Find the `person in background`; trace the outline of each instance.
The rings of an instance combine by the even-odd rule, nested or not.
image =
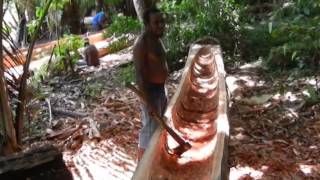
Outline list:
[[[99,53],[96,47],[94,46],[96,45],[90,45],[88,37],[87,39],[86,37],[85,42],[84,59],[88,66],[99,66],[100,64],[99,57]]]
[[[92,25],[94,30],[96,31],[100,31],[100,30],[104,29],[107,24],[108,20],[107,18],[107,14],[105,12],[101,11],[102,12],[97,13],[94,17],[92,21]]]
[[[163,116],[167,103],[165,88],[165,82],[168,76],[168,68],[166,60],[166,53],[161,38],[163,36],[165,29],[165,24],[163,14],[155,7],[146,10],[143,15],[143,20],[145,28],[144,32],[139,37],[136,41],[133,50],[133,58],[136,74],[136,79],[138,87],[145,95],[148,105],[146,106],[142,104],[141,120],[143,125],[139,135],[139,146],[137,159],[140,160],[145,150],[148,146],[151,138],[158,126],[157,123],[150,114],[150,107],[156,110],[159,115]]]

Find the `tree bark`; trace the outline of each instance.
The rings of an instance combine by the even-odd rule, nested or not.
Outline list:
[[[13,120],[11,108],[10,108],[8,95],[7,86],[5,79],[4,72],[4,61],[3,54],[2,33],[3,29],[2,25],[3,19],[3,11],[0,11],[0,63],[0,113],[0,122],[2,122],[5,141],[7,141],[5,143],[4,150],[5,154],[10,154],[14,152],[18,149],[15,132],[13,124]],[[0,0],[0,8],[3,9],[3,0]]]
[[[62,26],[67,26],[72,34],[80,34],[81,32],[80,16],[79,7],[78,3],[74,0],[71,0],[70,2],[66,4],[63,11],[62,20]]]
[[[143,14],[145,10],[151,7],[156,4],[157,1],[158,3],[158,0],[133,0],[134,6],[138,17],[141,22],[143,22]]]
[[[105,5],[103,0],[96,0],[96,13],[97,13],[103,10],[104,6]]]
[[[138,17],[141,22],[143,22],[143,12],[145,11],[144,2],[143,0],[133,0],[135,9]]]
[[[126,0],[125,3],[125,15],[135,17],[137,16],[135,9],[135,8],[133,0]]]

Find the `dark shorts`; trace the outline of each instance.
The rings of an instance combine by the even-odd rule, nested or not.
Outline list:
[[[104,28],[99,24],[93,24],[93,27],[94,31],[100,31]]]
[[[158,123],[149,115],[148,107],[142,104],[141,107],[142,112],[141,115],[142,122],[143,126],[140,132],[139,137],[139,147],[145,149],[147,148],[150,140],[153,134],[157,128],[158,127]],[[152,86],[148,88],[148,98],[147,96],[148,102],[151,102],[153,106],[162,117],[164,113],[166,108],[167,102],[166,93],[165,89],[163,84],[163,86]]]

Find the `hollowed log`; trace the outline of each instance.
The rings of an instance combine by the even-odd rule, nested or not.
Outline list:
[[[160,128],[155,133],[148,148],[141,161],[140,161],[133,177],[134,180],[146,180],[150,179],[161,180],[184,180],[195,179],[199,180],[218,179],[227,177],[227,173],[225,173],[224,168],[226,157],[226,146],[229,132],[229,128],[227,114],[227,98],[225,86],[225,74],[220,46],[214,43],[193,44],[190,49],[188,57],[182,77],[176,93],[170,102],[165,115],[169,121],[170,126],[180,135],[190,143],[192,148],[185,152],[179,157],[171,153],[178,145],[166,131]]]

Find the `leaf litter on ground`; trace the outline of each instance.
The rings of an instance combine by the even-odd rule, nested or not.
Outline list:
[[[231,69],[227,79],[227,83],[233,91],[231,98],[229,119],[230,121],[230,132],[229,155],[230,179],[320,179],[320,127],[316,125],[320,124],[319,111],[319,104],[310,106],[307,105],[306,98],[302,95],[307,85],[305,80],[286,79],[286,83],[281,77],[276,78],[272,81],[267,81],[260,72],[264,70],[257,67],[249,69]],[[265,82],[263,85],[254,82]]]
[[[138,99],[135,94],[118,83],[116,78],[119,67],[123,64],[130,63],[132,47],[113,55],[111,59],[107,57],[102,58],[101,66],[96,68],[88,67],[81,69],[80,73],[73,76],[64,77],[56,76],[41,86],[46,94],[54,111],[51,126],[49,126],[49,118],[48,107],[44,102],[40,102],[43,114],[38,117],[35,123],[41,124],[43,136],[38,139],[28,140],[31,144],[25,146],[32,147],[36,147],[47,143],[56,145],[63,153],[63,157],[67,166],[72,173],[75,179],[131,179],[136,166],[136,161],[138,142],[138,135],[141,128],[140,113],[140,104]],[[176,80],[181,76],[182,70],[170,76],[168,85],[169,96],[172,96],[177,85]],[[34,136],[31,132],[30,137]]]

